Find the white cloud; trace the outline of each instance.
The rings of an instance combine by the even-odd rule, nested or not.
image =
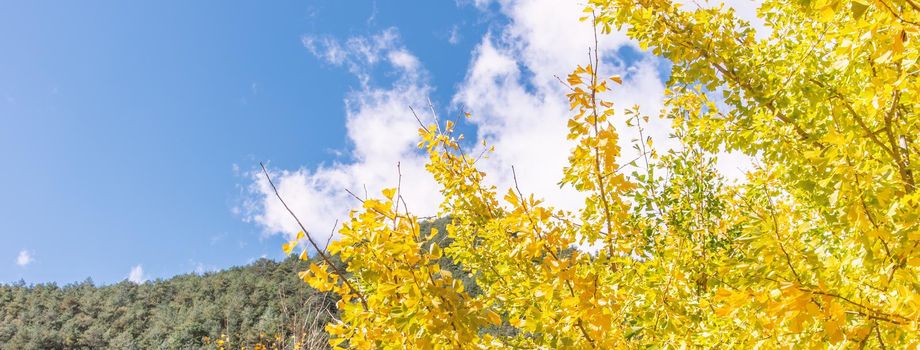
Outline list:
[[[24,267],[28,265],[34,261],[34,259],[31,252],[27,250],[21,250],[18,254],[17,258],[16,259],[16,264],[21,267]]]
[[[366,87],[371,79],[368,68],[387,58],[393,50],[398,50],[399,33],[395,28],[390,28],[372,36],[359,36],[350,38],[344,41],[340,41],[330,36],[320,35],[304,35],[301,39],[303,45],[316,57],[332,65],[345,67],[361,81],[362,85]]]
[[[455,45],[459,43],[462,38],[462,37],[459,31],[459,26],[455,25],[451,28],[451,29],[449,33],[448,42],[453,45]]]
[[[477,127],[476,144],[483,140],[496,147],[496,153],[477,164],[488,174],[487,180],[503,190],[513,185],[511,166],[515,167],[521,190],[545,197],[550,204],[569,210],[582,206],[583,195],[568,188],[560,189],[558,185],[572,145],[566,138],[566,121],[570,114],[565,94],[567,89],[556,77],[564,78],[576,65],[588,63],[588,49],[594,47],[594,31],[590,23],[578,23],[583,5],[555,0],[497,0],[497,7],[509,20],[507,25],[486,33],[473,52],[466,77],[453,94],[452,105],[472,113],[471,122]],[[376,35],[339,41],[323,36],[304,36],[305,47],[327,63],[345,67],[361,81],[360,89],[349,94],[345,101],[347,136],[353,146],[349,154],[353,160],[293,170],[271,169],[279,191],[318,241],[325,242],[336,219],[344,219],[348,210],[358,205],[343,189],[349,189],[363,197],[365,185],[370,195],[376,196],[383,187],[394,187],[397,181],[396,163],[401,162],[405,197],[414,213],[425,215],[435,214],[440,200],[437,187],[424,169],[424,158],[415,150],[417,122],[409,115],[408,106],[425,107],[431,88],[422,62],[402,45],[395,28]],[[625,126],[622,109],[638,105],[643,113],[653,116],[645,136],[651,135],[660,153],[677,145],[667,137],[671,131],[670,122],[656,118],[663,105],[664,84],[659,77],[660,59],[640,52],[627,60],[620,57],[623,47],[638,53],[636,45],[621,33],[599,36],[601,76],[620,74],[625,81],[608,96],[620,111],[614,119],[620,135],[624,164],[636,155],[631,151],[632,139],[640,138],[636,129]],[[260,225],[267,234],[282,233],[292,236],[300,229],[275,197],[265,179],[259,173],[253,173],[252,200],[245,206],[248,219]],[[370,68],[384,64],[398,77],[391,86],[373,86]],[[491,1],[475,1],[476,5],[486,10]],[[738,164],[726,164],[733,169]]]
[[[213,265],[206,264],[202,262],[198,262],[192,261],[191,262],[194,266],[194,273],[200,275],[202,275],[206,273],[211,272],[220,271],[218,270],[220,269]]]
[[[557,185],[572,144],[565,139],[566,121],[570,114],[565,96],[567,89],[556,77],[564,78],[576,65],[588,63],[588,51],[594,44],[594,31],[589,22],[578,23],[578,18],[584,15],[581,4],[548,0],[497,0],[475,2],[483,9],[493,2],[509,20],[507,26],[485,36],[474,53],[466,79],[455,94],[454,103],[463,106],[472,112],[478,128],[478,138],[496,146],[497,153],[480,165],[500,189],[513,185],[510,168],[514,164],[522,190],[546,196],[549,203],[568,209],[581,207],[582,196],[570,189],[559,189]],[[659,153],[679,147],[678,141],[668,138],[673,130],[669,120],[657,118],[663,106],[664,83],[659,76],[659,65],[667,63],[647,52],[625,61],[621,56],[624,50],[639,53],[638,46],[621,32],[598,36],[598,48],[601,57],[600,76],[621,75],[624,79],[623,85],[615,87],[608,96],[620,112],[613,119],[620,137],[620,145],[623,151],[621,162],[626,163],[638,154],[631,147],[640,137],[636,128],[627,126],[622,110],[638,105],[642,113],[651,116],[643,136],[651,136]],[[751,159],[741,154],[719,154],[718,170],[730,180],[740,180],[750,167]],[[763,21],[757,21],[756,10],[760,1],[730,0],[727,5],[736,9],[738,16],[753,23],[756,29],[763,31]],[[715,6],[704,1],[702,6]]]
[[[145,282],[148,278],[144,273],[144,271],[141,265],[135,265],[130,271],[127,277],[128,281],[136,284],[140,284]]]
[[[556,77],[564,78],[577,65],[588,64],[588,50],[594,47],[594,30],[588,22],[578,23],[583,6],[576,3],[550,0],[520,1],[498,1],[499,8],[510,20],[506,27],[483,38],[474,53],[466,79],[455,95],[454,103],[465,107],[473,113],[473,121],[479,127],[477,138],[496,146],[497,152],[479,165],[499,188],[507,188],[513,185],[511,166],[515,167],[521,190],[544,196],[550,204],[569,209],[581,207],[583,196],[570,188],[559,189],[558,185],[572,145],[566,138],[566,122],[570,114],[566,97],[567,88]],[[658,59],[650,55],[641,55],[637,61],[625,62],[619,58],[620,49],[626,45],[635,50],[636,45],[620,33],[598,36],[601,61],[601,76],[620,74],[625,82],[608,96],[620,109],[640,105],[643,112],[656,116],[661,107],[664,87],[658,75]],[[653,119],[648,131],[661,147],[674,147],[666,140],[671,128],[666,121]],[[625,156],[630,156],[630,140],[639,136],[634,128],[627,128],[621,112],[615,119]]]
[[[425,158],[416,150],[418,124],[408,109],[410,105],[419,110],[426,106],[431,88],[427,81],[427,74],[416,57],[399,43],[399,36],[394,28],[370,37],[354,37],[341,42],[330,39],[304,38],[305,46],[318,57],[336,65],[345,66],[362,81],[361,88],[348,94],[345,100],[347,136],[352,145],[349,156],[353,161],[324,164],[314,168],[302,168],[294,170],[270,170],[279,192],[320,245],[330,236],[335,220],[346,218],[348,210],[356,206],[358,202],[347,193],[346,188],[363,197],[365,187],[371,196],[377,196],[384,187],[396,187],[399,178],[397,164],[402,174],[403,187],[402,194],[415,215],[430,215],[435,212],[440,201],[438,190],[433,180],[424,169]],[[255,195],[245,207],[249,220],[257,222],[267,234],[282,233],[292,237],[300,229],[275,196],[263,175],[255,171],[251,191]],[[381,63],[398,78],[388,86],[374,86],[368,70]]]
[[[390,62],[393,66],[399,68],[403,72],[407,74],[412,74],[416,73],[419,68],[420,70],[420,63],[417,58],[407,51],[405,50],[392,50],[387,55]]]

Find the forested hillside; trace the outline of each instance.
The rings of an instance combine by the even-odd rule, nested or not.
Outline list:
[[[202,275],[190,274],[139,284],[124,281],[113,285],[97,286],[91,281],[61,286],[54,284],[26,285],[25,281],[10,285],[0,285],[0,349],[196,349],[201,348],[294,349],[328,348],[324,325],[336,315],[336,295],[319,293],[298,279],[298,272],[307,269],[309,262],[292,257],[280,262],[262,259],[248,265]],[[451,242],[444,233],[447,219],[422,223],[420,233],[429,241],[445,246]],[[442,267],[461,275],[460,267],[446,259]],[[432,226],[438,227],[438,235],[428,238]],[[472,290],[476,288],[469,279],[462,279]],[[430,249],[430,244],[425,244],[422,249]]]
[[[307,264],[294,258],[279,262],[263,259],[246,266],[203,275],[188,274],[141,284],[126,281],[108,286],[95,286],[92,281],[62,286],[51,284],[27,285],[23,282],[0,286],[0,349],[182,349],[203,347],[208,343],[215,348],[222,333],[226,342],[253,347],[260,343],[268,347],[293,348],[294,339],[326,345],[322,329],[334,309],[335,300],[316,292],[297,279],[297,272]]]

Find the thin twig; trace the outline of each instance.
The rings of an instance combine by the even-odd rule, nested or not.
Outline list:
[[[332,238],[334,235],[335,234],[338,223],[338,219],[336,219],[332,230],[330,233],[329,237],[327,239],[325,246],[323,250],[323,253],[326,253],[326,249],[327,250]]]
[[[394,202],[394,206],[393,210],[394,214],[393,223],[393,230],[395,231],[397,228],[399,214],[398,213],[399,200],[401,197],[401,184],[402,180],[401,167],[401,163],[397,161],[398,183],[396,191],[396,196]]]
[[[575,91],[575,89],[570,85],[564,81],[557,75],[553,75],[561,84],[569,90],[571,91]]]
[[[424,124],[421,120],[418,115],[412,107],[413,106],[408,106],[408,107],[412,113],[419,124],[421,128],[427,132],[431,132],[430,131]]]
[[[522,206],[534,232],[542,240],[546,240],[540,233],[527,206],[527,201],[519,187],[515,169],[512,165],[512,174],[515,188],[521,201]],[[579,329],[592,348],[596,348],[596,345],[594,341],[590,336],[584,326],[584,322],[580,316],[577,319],[576,325]],[[552,249],[544,245],[543,248],[556,262],[561,262],[560,258],[554,253]],[[565,284],[572,297],[576,297],[571,281],[566,279]]]
[[[431,101],[429,97],[427,100],[429,108],[431,111],[433,119],[435,120],[438,132],[440,133],[441,130],[440,125],[441,124],[437,114]]]
[[[597,20],[596,15],[592,9],[592,17],[595,25],[592,26],[594,37],[594,54],[592,63],[591,50],[589,47],[588,54],[589,64],[593,64],[593,71],[591,75],[591,110],[593,117],[592,125],[594,133],[592,137],[597,137],[600,133],[598,122],[599,117],[597,99],[597,76],[599,73],[599,46],[597,36]],[[607,232],[613,233],[612,226],[610,206],[604,184],[604,177],[601,166],[601,157],[599,148],[595,145],[593,148],[596,179],[601,201],[604,211],[604,215]],[[608,244],[608,254],[613,257],[613,244]]]
[[[366,299],[349,281],[344,272],[339,269],[324,252],[323,250],[320,250],[314,239],[296,215],[285,202],[279,193],[266,168],[261,161],[259,164],[275,195],[284,207],[293,218],[304,233],[310,243],[321,257],[333,270],[339,276],[349,289],[353,293],[358,296],[366,312],[369,311]]]

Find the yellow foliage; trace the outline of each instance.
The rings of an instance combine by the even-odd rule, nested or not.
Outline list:
[[[649,119],[633,108],[620,116],[606,96],[617,91],[621,78],[598,79],[596,61],[576,68],[565,80],[572,88],[567,95],[572,111],[566,130],[574,145],[560,183],[585,193],[584,207],[574,212],[558,210],[515,188],[501,190],[484,184],[485,175],[475,167],[476,158],[464,154],[451,123],[421,127],[419,147],[428,154],[427,169],[442,187],[441,216],[452,218],[447,230],[450,246],[426,245],[417,217],[399,209],[399,189],[384,189],[381,199],[366,199],[339,231],[341,239],[328,248],[348,266],[345,275],[318,262],[300,276],[314,288],[339,294],[340,321],[327,326],[333,347],[438,349],[447,348],[683,348],[916,347],[920,334],[920,200],[916,187],[920,99],[919,65],[920,8],[916,0],[874,1],[764,1],[759,11],[771,33],[764,39],[726,8],[697,8],[663,0],[589,0],[588,17],[604,34],[621,27],[643,47],[674,62],[662,116],[672,121],[681,149],[659,156],[651,139],[643,136],[634,145],[642,162],[624,161],[613,118],[623,118],[643,135]],[[741,183],[726,184],[714,171],[715,158],[723,150],[744,152],[760,164]],[[448,259],[463,266],[465,276],[455,276],[439,267]],[[479,291],[469,292],[459,277],[473,279]],[[288,254],[296,240],[284,245]]]

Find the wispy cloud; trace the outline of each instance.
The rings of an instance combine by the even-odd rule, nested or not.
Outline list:
[[[594,49],[594,28],[588,23],[577,21],[583,14],[583,4],[550,0],[497,0],[476,2],[482,9],[495,4],[509,20],[507,25],[484,36],[474,52],[466,78],[454,95],[454,103],[471,110],[478,132],[477,139],[496,146],[497,152],[479,165],[500,189],[512,186],[510,167],[515,165],[522,190],[545,196],[549,203],[568,209],[581,207],[583,197],[571,189],[557,187],[562,167],[567,164],[571,143],[565,139],[566,121],[570,114],[565,96],[567,89],[556,77],[564,77],[577,65],[588,64],[588,51]],[[679,142],[669,137],[673,131],[670,120],[655,118],[664,107],[663,101],[665,84],[660,73],[660,67],[667,65],[666,61],[639,49],[637,44],[622,32],[615,32],[608,35],[600,35],[597,47],[601,59],[599,76],[621,75],[624,83],[615,87],[607,97],[616,105],[617,113],[612,119],[617,129],[625,163],[635,155],[632,146],[640,137],[638,129],[625,123],[624,110],[638,105],[641,113],[652,116],[643,136],[651,136],[659,152],[680,148]],[[750,168],[751,159],[739,154],[721,154],[718,170],[731,179],[741,179],[745,170]],[[746,0],[731,0],[729,6],[737,7],[744,18],[750,20],[758,3]]]
[[[191,261],[191,262],[194,266],[194,270],[195,274],[202,275],[209,272],[219,271],[218,267],[214,265],[206,264],[202,262]]]
[[[409,106],[426,107],[431,88],[428,82],[427,73],[416,56],[401,44],[398,32],[391,28],[372,36],[354,37],[341,41],[325,36],[304,36],[304,45],[317,57],[331,64],[345,67],[361,81],[361,87],[347,95],[345,101],[347,137],[353,146],[347,152],[351,161],[328,164],[291,170],[271,168],[270,172],[282,196],[317,239],[323,242],[331,233],[335,220],[344,218],[356,202],[345,190],[364,195],[365,188],[373,196],[386,187],[396,187],[401,170],[403,183],[413,184],[404,188],[403,194],[411,209],[422,215],[433,214],[441,197],[433,180],[424,169],[425,158],[417,151],[417,123],[409,111]],[[267,234],[280,233],[292,236],[300,229],[274,195],[268,183],[260,173],[254,172],[252,176],[253,183],[250,189],[253,196],[243,207],[247,219],[260,225]],[[384,86],[377,86],[370,73],[375,67],[385,70],[396,80]]]
[[[565,139],[566,121],[570,114],[565,94],[568,90],[556,77],[564,77],[577,65],[587,63],[588,50],[594,47],[594,30],[590,24],[578,21],[583,5],[555,0],[475,0],[474,4],[484,10],[497,8],[508,20],[507,24],[485,33],[472,53],[465,78],[452,93],[451,107],[471,112],[477,146],[483,141],[496,146],[496,154],[477,163],[488,175],[487,181],[501,188],[512,187],[511,165],[516,168],[521,190],[541,195],[551,204],[567,209],[579,208],[583,202],[583,195],[569,188],[558,187],[572,144]],[[288,203],[319,239],[326,240],[335,218],[341,218],[357,203],[344,192],[346,188],[363,195],[365,185],[372,196],[384,187],[395,186],[397,181],[396,164],[401,163],[405,195],[411,209],[420,214],[434,214],[439,204],[438,188],[424,170],[424,159],[415,148],[417,125],[408,112],[408,106],[424,106],[431,91],[423,63],[401,44],[398,32],[393,28],[375,35],[338,40],[327,36],[304,36],[303,43],[315,56],[330,64],[345,67],[361,81],[361,87],[345,98],[347,135],[353,146],[350,161],[293,170],[273,169],[272,174]],[[619,112],[613,119],[618,129],[622,149],[629,158],[633,139],[639,139],[638,129],[626,125],[623,110],[638,105],[643,113],[656,117],[663,106],[664,83],[659,70],[664,61],[648,53],[641,53],[637,45],[622,33],[599,36],[598,48],[601,59],[600,76],[621,75],[624,85],[616,87],[610,96]],[[296,234],[298,228],[271,192],[267,182],[258,174],[253,174],[252,192],[256,195],[247,207],[248,219],[259,224],[268,233]],[[646,130],[660,151],[680,146],[668,137],[672,129],[669,121],[652,117]],[[370,68],[383,64],[399,77],[391,86],[375,87]],[[737,170],[746,159],[735,158],[723,166]],[[631,52],[628,58],[622,56],[624,50]]]
[[[470,67],[465,79],[454,93],[453,105],[472,111],[478,139],[497,146],[499,152],[481,163],[492,182],[502,187],[511,185],[511,165],[517,167],[521,185],[526,191],[543,194],[555,204],[571,209],[581,202],[581,195],[572,190],[560,189],[557,184],[570,147],[563,132],[568,111],[564,88],[554,76],[567,74],[576,64],[584,64],[588,46],[594,42],[591,25],[578,23],[581,8],[576,4],[547,0],[526,2],[504,1],[499,8],[511,20],[508,25],[484,36],[471,57]],[[393,28],[374,35],[337,40],[327,36],[303,36],[304,46],[318,58],[330,64],[345,67],[361,80],[361,88],[345,98],[347,135],[353,146],[350,161],[294,170],[272,169],[272,175],[282,196],[317,238],[323,240],[329,235],[335,219],[343,217],[357,204],[343,189],[363,195],[365,186],[372,196],[397,184],[397,162],[401,167],[405,196],[411,210],[420,215],[435,215],[440,199],[438,188],[424,168],[425,158],[417,151],[417,124],[408,110],[409,106],[426,107],[431,88],[422,62],[401,44],[398,32]],[[638,103],[649,111],[657,111],[661,105],[662,84],[658,78],[654,56],[630,64],[609,63],[605,73],[620,73],[626,76],[626,86],[618,104],[625,107]],[[300,229],[273,195],[268,184],[260,174],[254,172],[252,190],[255,197],[245,206],[248,220],[261,225],[266,233],[284,233],[291,237]],[[602,38],[603,58],[613,58],[619,47],[630,44],[624,35],[609,35]],[[374,86],[370,69],[383,64],[399,78],[390,86]]]
[[[332,65],[345,67],[361,81],[364,86],[371,82],[370,68],[387,59],[387,55],[395,49],[400,48],[398,31],[394,28],[389,28],[377,34],[369,36],[358,36],[342,41],[328,35],[304,35],[301,39],[303,45],[316,57]]]
[[[145,282],[149,278],[145,274],[142,265],[135,265],[130,271],[127,277],[128,281],[136,284],[140,284]]]
[[[210,245],[212,246],[216,245],[221,242],[227,237],[227,233],[224,233],[220,234],[212,235],[209,240],[210,241]]]
[[[563,78],[577,65],[588,64],[588,51],[594,49],[594,31],[591,24],[577,21],[583,15],[581,4],[548,0],[521,1],[504,0],[495,2],[502,14],[509,19],[508,24],[484,36],[474,51],[466,78],[454,95],[453,104],[463,106],[471,112],[478,131],[477,140],[496,146],[496,153],[478,164],[489,175],[488,180],[500,188],[508,188],[514,184],[510,167],[515,166],[520,187],[523,191],[537,194],[553,205],[567,209],[579,208],[583,202],[583,195],[570,188],[560,188],[558,184],[572,145],[566,138],[566,122],[570,114],[566,94],[568,89],[557,77]],[[642,111],[654,115],[661,109],[664,87],[657,70],[660,61],[652,55],[638,54],[628,60],[619,57],[624,45],[637,52],[636,45],[621,33],[599,36],[598,50],[602,61],[599,74],[603,76],[622,75],[624,82],[610,96],[619,110],[640,104]],[[627,127],[622,112],[612,120],[617,124],[622,149],[629,150],[630,140],[639,137],[636,129]],[[651,120],[652,138],[664,144],[670,129],[668,123],[661,120]],[[477,5],[484,7],[489,2],[481,1]]]
[[[451,29],[449,33],[448,42],[453,45],[455,45],[459,43],[462,38],[462,36],[460,33],[459,27],[455,24]]]
[[[18,254],[16,260],[16,264],[21,267],[25,267],[30,264],[34,261],[34,259],[31,252],[27,250],[21,250]]]

